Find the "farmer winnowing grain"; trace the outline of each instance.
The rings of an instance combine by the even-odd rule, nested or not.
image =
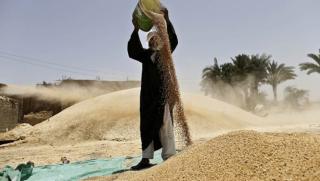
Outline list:
[[[160,55],[160,51],[163,45],[163,43],[159,35],[155,31],[148,34],[147,37],[149,45],[149,49],[144,49],[140,41],[139,34],[138,35],[139,29],[137,22],[133,19],[134,30],[128,43],[128,51],[129,57],[142,63],[142,76],[140,98],[140,129],[142,145],[142,159],[138,165],[132,167],[133,170],[138,170],[150,167],[149,159],[153,159],[154,151],[162,148],[162,158],[165,160],[172,156],[176,153],[173,129],[173,108],[176,102],[166,100],[164,92],[165,90],[165,82],[162,78],[163,70],[159,67]],[[162,10],[167,25],[167,29],[170,41],[171,51],[172,53],[178,44],[178,40],[174,28],[169,19],[167,9]]]

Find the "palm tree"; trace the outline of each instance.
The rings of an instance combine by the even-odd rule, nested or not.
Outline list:
[[[250,57],[248,55],[244,54],[239,54],[241,55],[237,55],[235,58],[231,58],[234,66],[236,77],[236,82],[241,82],[245,81],[248,75],[249,71],[249,67]]]
[[[202,89],[205,93],[205,95],[207,95],[213,92],[215,84],[217,84],[220,80],[221,82],[221,70],[219,65],[218,62],[217,58],[214,58],[214,65],[210,66],[207,67],[203,69],[202,75],[202,79],[201,83]]]
[[[255,101],[258,95],[259,91],[258,89],[260,85],[266,81],[266,74],[267,76],[266,69],[267,65],[270,61],[271,55],[261,54],[263,55],[252,55],[250,56],[245,54],[241,54],[232,59],[234,66],[235,77],[235,81],[242,90],[244,94],[244,98],[246,103],[247,109],[251,109],[255,106],[256,102],[257,101]]]
[[[249,70],[249,66],[250,58],[248,55],[244,54],[239,54],[241,55],[238,55],[234,58],[232,58],[231,57],[234,68],[234,73],[235,75],[234,80],[234,84],[242,90],[244,98],[245,105],[247,108],[247,104],[249,96],[248,82],[246,81],[248,77]]]
[[[264,54],[260,55],[256,54],[258,55],[252,55],[250,59],[249,68],[249,72],[252,77],[253,75],[253,79],[251,82],[251,91],[253,96],[257,96],[257,95],[259,91],[258,89],[259,85],[260,85],[266,82],[267,72],[267,66],[272,56]]]
[[[320,54],[319,52],[319,55],[313,54],[308,54],[308,58],[309,57],[315,61],[317,63],[312,63],[306,62],[308,63],[302,63],[299,65],[301,70],[303,71],[307,71],[308,76],[309,75],[313,73],[320,73]],[[320,52],[320,50],[318,51]]]
[[[296,79],[294,78],[297,76],[294,72],[294,67],[289,66],[285,66],[285,64],[278,64],[277,62],[273,61],[267,64],[267,78],[266,83],[272,86],[274,97],[274,101],[277,102],[277,89],[278,85],[288,80]]]
[[[235,72],[234,71],[235,69],[233,64],[231,63],[225,63],[221,65],[220,66],[220,77],[223,82],[231,85],[234,83]]]
[[[234,68],[232,63],[225,63],[221,65],[218,64],[218,61],[215,57],[214,61],[214,65],[206,67],[207,68],[203,69],[202,75],[202,79],[201,83],[202,89],[205,93],[205,95],[212,94],[212,96],[216,97],[217,98],[222,98],[226,95],[225,94],[224,88],[227,86],[232,86],[233,79],[234,73]]]
[[[243,54],[241,54],[232,59],[233,64],[234,64],[235,73],[237,76],[237,80],[235,80],[244,84],[246,80],[247,81],[248,77],[252,76],[254,80],[249,82],[256,90],[258,88],[259,84],[264,82],[267,74],[266,73],[266,69],[267,65],[270,61],[271,55],[261,54],[263,55],[254,55],[250,56]]]

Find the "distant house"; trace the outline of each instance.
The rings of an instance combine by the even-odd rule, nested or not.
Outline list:
[[[17,100],[11,98],[0,96],[0,132],[4,132],[13,128],[21,121],[23,115],[22,114],[22,107],[21,103]]]

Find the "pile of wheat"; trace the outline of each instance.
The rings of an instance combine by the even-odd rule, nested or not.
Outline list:
[[[167,180],[257,180],[320,180],[320,135],[315,134],[297,133],[261,133],[250,131],[242,131],[220,136],[200,145],[195,145],[178,155],[159,165],[141,172],[128,172],[123,174],[100,178],[94,178],[88,180],[146,180],[150,181]]]

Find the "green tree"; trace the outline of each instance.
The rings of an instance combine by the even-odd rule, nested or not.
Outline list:
[[[220,98],[220,99],[225,97],[225,92],[227,87],[232,87],[233,77],[234,73],[234,69],[232,63],[225,63],[221,65],[218,64],[218,61],[215,57],[214,61],[214,65],[206,67],[203,71],[202,74],[202,79],[201,83],[202,89],[205,93],[206,95],[211,94],[213,97]]]
[[[247,80],[248,76],[249,71],[250,72],[249,68],[250,58],[248,55],[244,54],[239,54],[241,55],[238,55],[234,58],[232,58],[231,57],[234,68],[234,73],[235,75],[234,80],[234,84],[242,90],[244,97],[245,103],[247,106],[247,102],[249,98],[249,84]]]
[[[271,56],[266,54],[258,55],[259,54],[250,56],[245,54],[240,54],[233,58],[231,63],[226,63],[219,65],[216,57],[214,60],[214,65],[205,68],[202,73],[202,79],[201,83],[202,89],[206,95],[212,94],[216,97],[228,98],[228,90],[233,89],[233,93],[238,97],[242,97],[242,103],[244,99],[244,104],[241,104],[247,109],[253,109],[257,102],[257,98],[259,93],[259,86],[266,82],[267,72],[267,64],[270,62]]]
[[[234,72],[236,76],[235,79],[236,82],[240,82],[245,81],[247,77],[249,72],[250,72],[249,68],[250,58],[248,55],[244,54],[239,54],[241,55],[238,55],[234,58],[232,58],[231,57],[234,68]]]
[[[251,95],[255,97],[257,96],[259,91],[258,89],[260,85],[266,82],[267,74],[267,69],[268,63],[269,63],[272,56],[264,54],[260,55],[256,54],[258,55],[252,55],[250,59],[249,66],[249,72],[248,72],[253,78],[254,79],[250,82],[251,84],[250,91],[251,89]]]
[[[320,52],[318,55],[314,54],[308,54],[308,57],[314,60],[315,62],[316,63],[312,63],[306,62],[308,63],[302,63],[299,65],[301,70],[303,71],[307,71],[308,76],[309,75],[313,73],[320,73]]]
[[[214,60],[214,65],[210,66],[207,67],[203,69],[202,74],[202,78],[201,85],[202,89],[205,93],[205,95],[207,95],[213,93],[215,88],[215,85],[218,84],[219,81],[221,81],[221,70],[219,64],[218,66],[218,61],[215,57]]]
[[[294,78],[297,76],[294,72],[294,67],[289,66],[285,66],[285,64],[278,64],[277,62],[273,61],[271,62],[269,62],[267,66],[267,74],[266,83],[272,86],[274,98],[274,100],[276,103],[278,99],[277,92],[278,85],[288,80],[296,79]]]
[[[232,59],[232,60],[234,67],[235,77],[235,81],[242,90],[243,91],[247,109],[253,109],[256,103],[259,91],[259,86],[264,83],[265,83],[267,75],[267,71],[266,69],[269,62],[271,58],[271,55],[262,54],[262,55],[256,54],[258,55],[252,55],[250,56],[245,54],[241,54]]]
[[[225,63],[221,65],[220,66],[220,79],[225,83],[232,85],[234,83],[235,71],[234,73],[235,68],[234,70],[234,65],[231,63]]]

